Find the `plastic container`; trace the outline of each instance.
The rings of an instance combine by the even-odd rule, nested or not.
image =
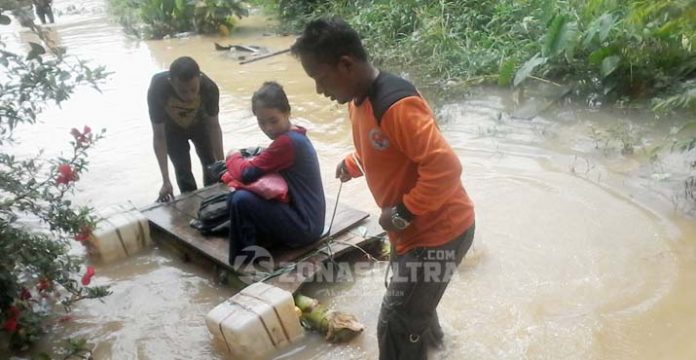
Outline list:
[[[127,257],[151,246],[152,242],[148,219],[136,209],[131,208],[124,206],[116,206],[99,211],[99,215],[102,219],[97,225],[91,236],[89,250],[90,255],[98,258],[104,262],[108,262]]]
[[[295,308],[293,297],[291,293],[273,286],[259,282],[248,286],[239,293],[217,306],[206,315],[206,323],[209,330],[217,340],[225,344],[233,359],[257,359],[264,358],[300,339],[304,336],[304,331],[300,324]]]

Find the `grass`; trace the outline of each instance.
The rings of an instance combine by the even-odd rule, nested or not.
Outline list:
[[[696,112],[696,25],[696,0],[556,0],[502,0],[497,2],[466,0],[405,0],[397,2],[384,0],[326,1],[256,0],[256,3],[275,10],[287,30],[299,31],[308,20],[322,16],[338,16],[344,18],[362,35],[375,63],[417,76],[424,83],[437,85],[493,83],[506,87],[524,86],[531,79],[548,79],[571,86],[577,96],[596,99],[603,103],[651,102],[653,111],[665,113],[680,109]]]

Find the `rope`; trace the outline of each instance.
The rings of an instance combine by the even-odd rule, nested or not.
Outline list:
[[[331,245],[335,240],[337,243],[353,247],[361,251],[372,262],[378,261],[364,249],[357,245],[341,241],[336,241],[331,234],[331,230],[334,222],[342,189],[343,182],[340,182],[330,222],[325,241],[329,259],[334,266],[338,266],[334,258],[334,254]],[[291,264],[266,274],[260,281],[262,282],[290,271],[296,268],[297,264],[321,253],[323,249],[318,249],[309,253]],[[385,277],[385,287],[387,284],[386,277],[389,272],[388,268]],[[391,264],[391,252],[389,262]]]
[[[335,261],[333,252],[330,244],[334,241],[332,234],[331,236],[331,231],[336,214],[342,189],[343,182],[340,182],[334,207],[327,234],[326,245],[328,251],[328,255],[331,262],[334,266],[338,266]]]
[[[286,266],[265,274],[265,276],[258,281],[264,282],[267,280],[288,272],[296,268],[297,264],[317,255],[321,254],[322,249],[318,249],[307,254],[301,258],[290,264]],[[366,250],[361,247],[357,245],[342,241],[331,240],[337,243],[353,247],[359,250],[368,257],[369,260],[373,262],[381,262],[369,254]],[[386,282],[386,276],[385,279]]]

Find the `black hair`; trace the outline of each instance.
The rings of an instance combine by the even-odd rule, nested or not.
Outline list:
[[[171,77],[181,81],[188,81],[196,77],[200,76],[200,70],[199,66],[193,58],[186,56],[183,57],[178,57],[175,61],[171,63],[169,71]]]
[[[367,61],[367,54],[364,48],[359,35],[352,27],[343,20],[338,18],[315,19],[307,24],[302,34],[291,47],[291,51],[294,56],[299,57],[303,55],[310,55],[315,57],[317,61],[331,65],[335,65],[339,61],[340,57],[346,55],[351,56],[362,62]]]
[[[251,100],[252,104],[252,113],[256,114],[257,109],[261,108],[261,107],[277,109],[283,113],[289,113],[291,109],[287,96],[282,86],[278,83],[274,81],[267,81],[254,93]]]

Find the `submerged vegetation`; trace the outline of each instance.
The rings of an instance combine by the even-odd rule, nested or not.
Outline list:
[[[227,34],[234,25],[235,17],[240,18],[249,14],[243,2],[239,0],[109,0],[109,9],[128,33],[139,37],[152,38],[156,39],[179,33],[193,31],[204,34],[222,33]]]
[[[296,31],[309,20],[321,16],[339,16],[345,19],[361,33],[376,62],[418,74],[430,82],[474,84],[484,82],[517,87],[534,78],[551,80],[571,86],[574,93],[593,103],[625,103],[635,100],[651,100],[652,110],[663,112],[679,109],[696,110],[696,0],[564,0],[504,0],[500,1],[448,0],[406,0],[397,2],[384,0],[331,1],[325,0],[259,1],[274,8],[287,26]]]

